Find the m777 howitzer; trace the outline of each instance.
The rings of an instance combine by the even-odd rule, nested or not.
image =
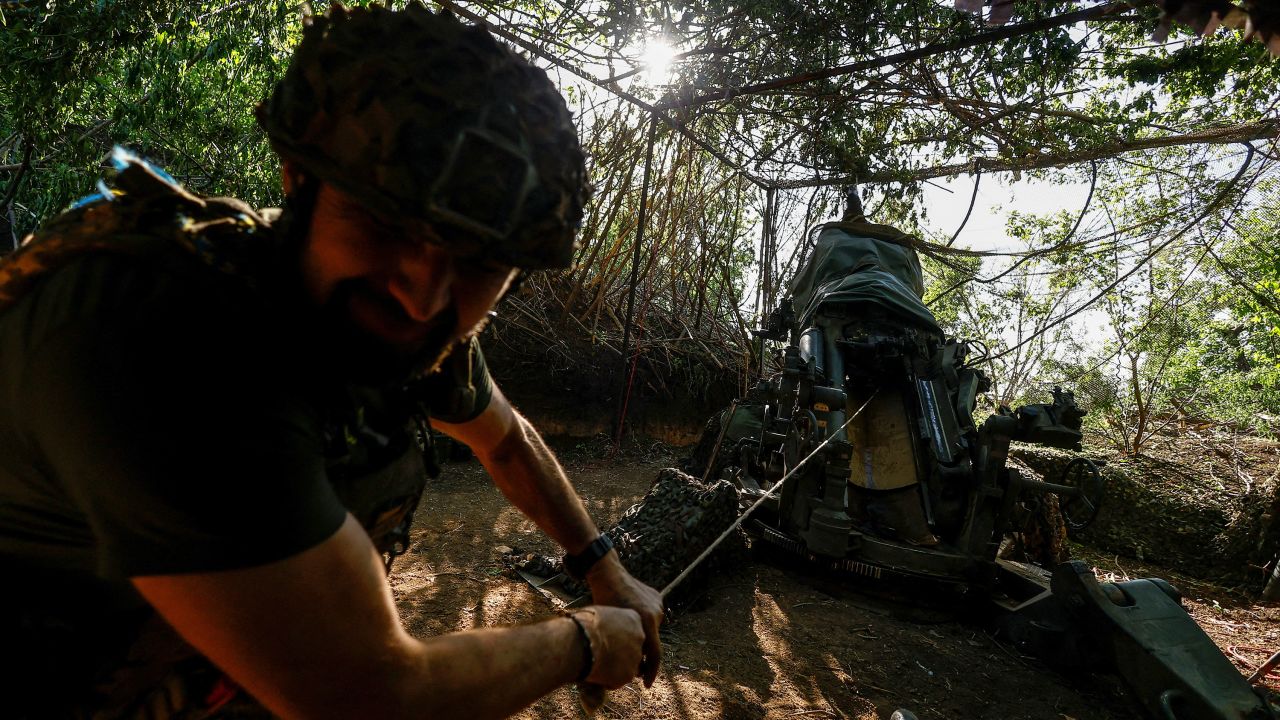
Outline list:
[[[1071,393],[1054,387],[1053,402],[1001,409],[978,426],[973,417],[977,397],[989,387],[987,377],[969,362],[970,344],[946,337],[922,301],[923,278],[913,239],[889,226],[870,224],[852,204],[845,221],[820,226],[814,250],[758,337],[781,344],[777,371],[710,424],[687,471],[736,484],[741,509],[760,503],[744,527],[760,541],[890,590],[911,588],[949,597],[1018,646],[1062,670],[1111,671],[1120,675],[1149,714],[1160,719],[1265,720],[1275,714],[1182,608],[1178,591],[1159,578],[1102,584],[1083,562],[1062,562],[1048,570],[998,557],[999,547],[1025,505],[1055,501],[1067,528],[1080,531],[1094,519],[1106,493],[1103,477],[1094,463],[1080,456],[1067,465],[1061,477],[1035,481],[1005,463],[1012,440],[1079,451],[1083,415]]]

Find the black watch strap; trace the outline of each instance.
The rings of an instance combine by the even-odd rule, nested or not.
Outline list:
[[[566,573],[573,578],[580,581],[584,580],[589,570],[615,546],[609,536],[605,534],[601,534],[579,554],[566,554],[563,559],[563,566]]]

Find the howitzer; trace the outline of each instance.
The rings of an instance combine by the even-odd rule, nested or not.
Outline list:
[[[943,589],[1004,636],[1060,668],[1117,672],[1153,717],[1258,720],[1274,717],[1272,707],[1258,695],[1182,608],[1177,590],[1161,579],[1100,584],[1082,563],[1059,564],[1050,571],[997,557],[1021,505],[1037,499],[1054,498],[1067,529],[1082,530],[1096,517],[1107,489],[1097,465],[1083,456],[1071,461],[1059,478],[1033,480],[1006,463],[1012,441],[1079,450],[1083,415],[1071,392],[1054,387],[1052,402],[1000,409],[977,426],[973,417],[978,396],[990,387],[986,376],[970,362],[971,344],[946,337],[922,301],[923,279],[912,239],[891,227],[864,222],[859,204],[846,212],[847,221],[821,226],[813,253],[758,336],[782,344],[776,354],[776,372],[721,420],[727,426],[714,457],[686,471],[733,481],[743,509],[759,504],[746,526],[760,541],[807,558],[816,564],[888,586]],[[765,489],[789,475],[778,494],[766,497]],[[866,406],[862,417],[852,418],[852,409]],[[800,459],[815,457],[796,471]]]

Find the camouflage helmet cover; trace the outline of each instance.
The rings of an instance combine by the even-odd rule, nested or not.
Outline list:
[[[415,3],[401,12],[375,7],[346,10],[338,5],[308,25],[285,76],[256,114],[279,155],[352,196],[379,214],[406,224],[425,222],[450,250],[531,270],[569,265],[586,198],[585,160],[566,104],[545,73],[500,44],[482,27],[464,25],[448,14],[435,14]]]

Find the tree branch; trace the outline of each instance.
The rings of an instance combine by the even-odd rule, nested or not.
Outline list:
[[[768,183],[746,171],[744,165],[736,162],[695,134],[685,123],[670,116],[665,111],[614,85],[600,80],[584,70],[562,60],[517,35],[491,23],[481,16],[461,7],[451,0],[434,0],[437,4],[453,13],[485,27],[495,34],[500,36],[532,53],[596,86],[606,90],[657,117],[670,127],[686,137],[696,145],[758,186],[765,187]]]
[[[28,140],[25,144],[22,162],[12,168],[16,173],[11,180],[4,196],[0,201],[0,207],[6,207],[10,205],[15,197],[19,186],[26,172],[29,168],[31,164],[31,156],[33,152],[33,144]]]
[[[985,32],[948,43],[927,46],[882,57],[794,75],[736,88],[723,88],[692,97],[679,98],[655,104],[655,110],[669,110],[679,108],[690,108],[716,101],[723,101],[799,84],[851,74],[893,65],[898,65],[1054,28],[1107,17],[1137,7],[1151,4],[1154,0],[1133,0],[1129,2],[1116,2]]]
[[[1238,184],[1249,168],[1256,152],[1253,146],[1246,143],[1247,155],[1240,169],[1212,200],[1207,204],[1202,212],[1188,224],[1155,247],[1131,268],[1113,281],[1084,303],[1045,326],[1040,332],[995,355],[991,356],[991,360],[998,359],[1014,351],[1035,337],[1075,316],[1109,293],[1135,273],[1166,248],[1194,228],[1220,206],[1222,202]]]
[[[922,180],[963,174],[971,171],[975,160],[981,163],[984,172],[1016,172],[1063,167],[1091,161],[1107,159],[1126,153],[1151,149],[1192,145],[1214,145],[1239,143],[1280,137],[1280,119],[1268,119],[1252,123],[1210,128],[1189,133],[1142,138],[1063,153],[1044,155],[1034,155],[1013,159],[990,157],[975,158],[956,163],[905,171],[885,170],[856,176],[844,175],[837,177],[775,182],[774,186],[781,189],[790,189],[858,183],[917,182]]]

